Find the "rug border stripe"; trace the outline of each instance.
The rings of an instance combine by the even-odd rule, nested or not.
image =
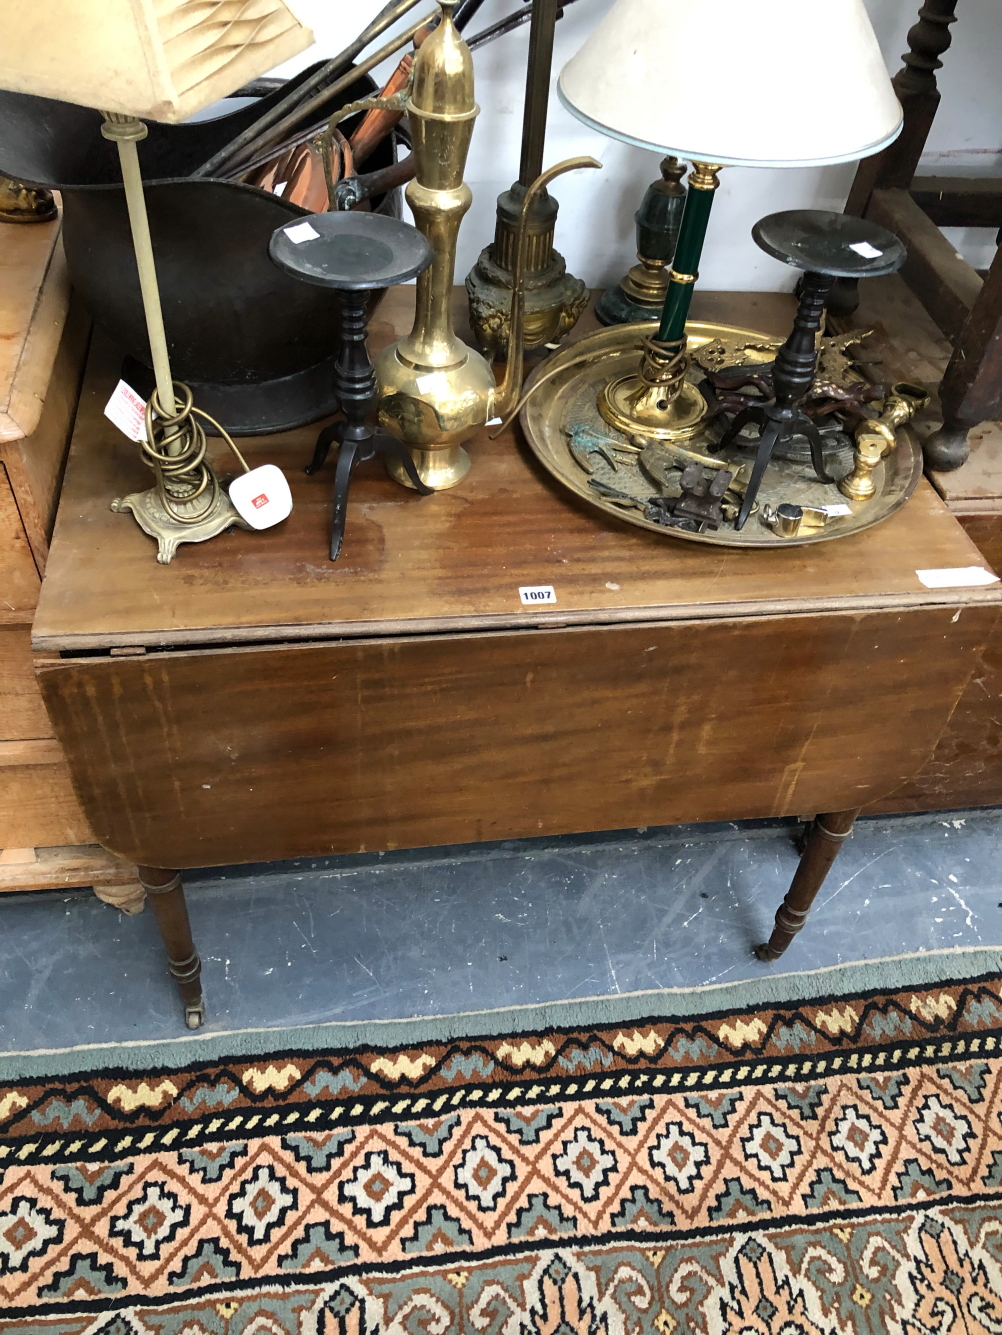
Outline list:
[[[695,988],[661,989],[435,1016],[363,1022],[337,1021],[318,1024],[186,1034],[176,1038],[86,1045],[55,1049],[0,1052],[0,1081],[37,1079],[99,1071],[111,1065],[120,1070],[175,1068],[191,1063],[251,1059],[290,1049],[302,1052],[413,1046],[462,1039],[491,1038],[519,1031],[631,1024],[646,1019],[690,1019],[718,1012],[736,1012],[758,1007],[795,1005],[835,995],[958,984],[1002,972],[1002,946],[927,951]]]

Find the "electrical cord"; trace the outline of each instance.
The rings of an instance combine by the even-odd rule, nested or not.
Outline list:
[[[186,525],[197,524],[214,509],[219,497],[219,483],[211,464],[205,458],[207,445],[205,430],[196,417],[202,418],[212,426],[233,452],[246,473],[251,470],[227,431],[210,415],[194,407],[191,389],[182,382],[174,381],[173,388],[177,402],[173,414],[165,410],[155,389],[147,404],[145,420],[146,438],[141,444],[144,461],[155,473],[159,500],[173,521]],[[208,502],[195,514],[183,512],[178,506],[188,507],[209,491]]]

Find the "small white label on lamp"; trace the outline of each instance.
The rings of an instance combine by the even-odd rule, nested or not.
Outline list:
[[[146,439],[145,421],[146,403],[126,382],[120,380],[104,408],[104,412],[107,418],[132,441],[140,442]]]
[[[848,505],[842,504],[830,504],[822,507],[829,518],[834,517],[839,517],[852,515],[853,511]]]
[[[281,197],[283,194],[288,184],[287,180],[278,183],[274,185],[272,193],[277,196]]]
[[[486,424],[489,427],[498,425],[502,425],[501,424],[503,420],[499,415],[488,420]]]
[[[868,259],[881,257],[883,252],[865,241],[857,243],[850,244],[849,248],[862,257]]]
[[[306,241],[319,238],[319,233],[307,220],[293,226],[286,228],[285,233],[289,240],[296,244],[300,244]]]
[[[554,586],[520,586],[518,591],[522,605],[553,604],[557,602]]]
[[[253,528],[258,530],[268,528],[284,520],[292,511],[292,497],[287,480],[279,468],[272,464],[265,464],[237,477],[229,488],[229,497],[241,517]]]
[[[953,588],[989,585],[998,581],[999,577],[982,567],[973,566],[962,568],[941,568],[915,571],[918,577],[927,588]]]

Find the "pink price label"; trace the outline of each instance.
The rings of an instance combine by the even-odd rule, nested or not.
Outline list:
[[[145,425],[146,402],[125,382],[120,379],[104,410],[105,416],[131,440],[138,442],[145,440],[146,436]]]

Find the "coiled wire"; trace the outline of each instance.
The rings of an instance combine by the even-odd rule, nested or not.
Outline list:
[[[155,389],[147,403],[145,418],[146,439],[141,444],[144,461],[154,472],[160,501],[171,518],[179,524],[195,525],[209,515],[219,500],[219,483],[211,464],[205,458],[207,447],[205,429],[196,417],[201,418],[212,426],[233,452],[246,473],[249,467],[230,435],[216,420],[202,410],[194,407],[192,392],[185,383],[173,381],[176,409],[172,414],[165,410]],[[195,513],[186,512],[192,504],[208,492],[208,501]]]

